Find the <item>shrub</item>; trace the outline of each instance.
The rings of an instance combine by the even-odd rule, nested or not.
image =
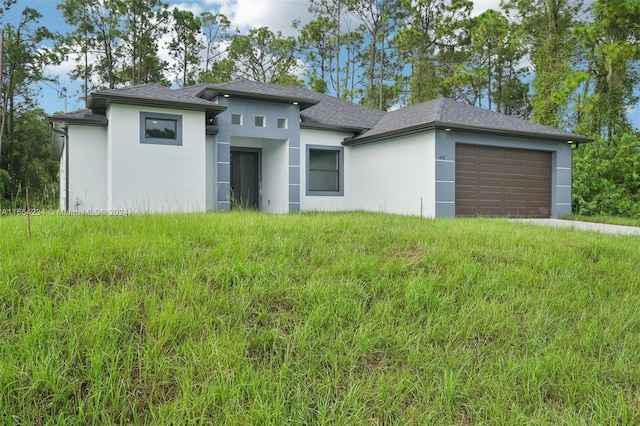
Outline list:
[[[626,134],[614,139],[610,144],[598,139],[592,143],[581,146],[574,154],[574,164],[573,207],[574,213],[582,215],[608,215],[640,218],[640,140],[636,134]]]

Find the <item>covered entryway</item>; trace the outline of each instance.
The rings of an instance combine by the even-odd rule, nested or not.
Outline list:
[[[289,211],[289,203],[290,189],[289,185],[288,144],[286,140],[236,136],[231,136],[228,165],[218,162],[218,169],[223,173],[218,173],[218,187],[224,190],[225,173],[228,169],[228,190],[218,197],[228,200],[230,208],[254,209],[270,213],[284,213]]]
[[[455,216],[499,216],[537,218],[549,218],[551,213],[551,152],[460,144],[456,144],[455,167]]]
[[[259,149],[244,148],[242,149],[232,148],[230,161],[231,169],[230,183],[231,187],[231,207],[236,208],[253,209],[257,210],[260,206],[260,166],[261,162],[260,157],[261,153]]]

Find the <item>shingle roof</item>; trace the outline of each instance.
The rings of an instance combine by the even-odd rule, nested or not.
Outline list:
[[[209,101],[185,94],[175,90],[170,89],[154,83],[123,88],[119,88],[106,91],[92,93],[87,101],[87,107],[97,113],[104,112],[110,102],[115,102],[163,106],[212,111],[221,111],[226,108]]]
[[[424,130],[437,128],[462,130],[498,134],[505,134],[555,140],[586,142],[590,139],[568,132],[447,99],[441,98],[389,112],[372,109],[304,88],[263,83],[249,80],[239,80],[221,84],[206,83],[174,90],[153,83],[95,93],[90,96],[87,104],[91,110],[59,115],[51,117],[51,121],[72,121],[93,124],[107,124],[103,114],[110,102],[204,110],[213,116],[227,108],[211,101],[216,97],[227,94],[243,98],[296,103],[300,105],[301,127],[334,129],[354,132],[355,136],[344,141],[348,145],[359,144]]]
[[[108,120],[104,114],[94,114],[91,110],[85,109],[66,113],[62,114],[58,114],[54,116],[48,117],[50,121],[57,121],[71,123],[80,123],[89,124],[108,125]]]
[[[180,89],[183,93],[193,96],[207,96],[205,92],[209,91],[209,96],[217,96],[223,94],[228,94],[255,99],[263,99],[289,102],[295,101],[301,105],[301,114],[302,126],[317,127],[339,128],[350,129],[354,131],[358,131],[371,128],[385,113],[378,110],[369,108],[326,95],[315,92],[305,88],[271,84],[247,80],[239,80],[221,84],[204,84]]]
[[[550,127],[476,107],[445,98],[439,98],[434,100],[392,111],[387,113],[369,130],[348,140],[345,144],[358,144],[431,128],[446,128],[525,136],[558,140],[586,142],[591,140],[581,136]]]

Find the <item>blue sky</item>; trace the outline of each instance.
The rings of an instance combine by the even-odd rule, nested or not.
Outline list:
[[[221,12],[231,19],[233,25],[243,30],[255,27],[267,26],[274,31],[280,31],[288,35],[294,35],[290,23],[295,19],[309,20],[310,16],[307,10],[309,4],[308,0],[165,0],[170,5],[200,13],[204,11]],[[68,72],[73,68],[74,63],[70,61],[57,66],[45,69],[46,76],[59,82],[41,83],[41,91],[39,99],[39,104],[48,114],[63,111],[65,107],[65,99],[59,96],[61,90],[65,87],[67,94],[67,110],[71,111],[84,108],[84,104],[79,97],[80,82],[68,80]],[[4,23],[18,23],[23,8],[28,7],[37,9],[43,16],[39,23],[52,31],[58,31],[63,32],[68,29],[60,12],[56,7],[58,0],[19,0],[4,17]]]
[[[198,13],[204,11],[221,12],[231,19],[233,26],[245,31],[251,28],[266,26],[273,31],[280,31],[286,35],[295,35],[290,23],[297,18],[306,23],[311,17],[307,10],[310,0],[164,0],[171,5]],[[70,81],[67,74],[74,64],[69,62],[54,67],[46,68],[46,76],[59,81],[41,85],[39,104],[48,114],[63,111],[65,107],[65,99],[59,96],[60,90],[65,87],[67,94],[67,110],[71,111],[84,108],[84,104],[80,99],[80,86],[79,82]],[[18,22],[22,10],[27,6],[38,10],[43,16],[41,24],[53,31],[59,31],[63,32],[67,29],[61,14],[56,8],[58,0],[18,0],[4,18],[4,22]],[[474,14],[478,14],[487,9],[491,8],[498,9],[500,0],[474,0]],[[629,111],[630,119],[638,126],[640,122],[640,108],[635,107]]]

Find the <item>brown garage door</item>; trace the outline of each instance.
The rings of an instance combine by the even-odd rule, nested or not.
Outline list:
[[[547,152],[502,148],[456,144],[456,192],[455,196],[456,206],[456,216],[502,216],[540,218],[550,217],[551,191],[551,154]]]

